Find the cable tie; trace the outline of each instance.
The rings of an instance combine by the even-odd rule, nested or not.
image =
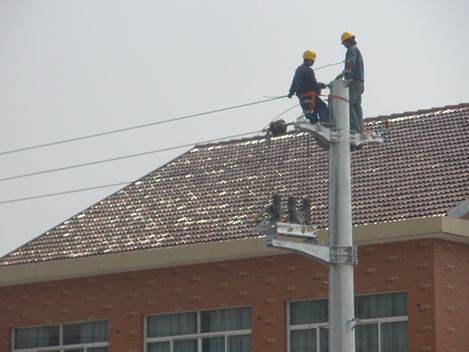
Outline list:
[[[330,95],[329,94],[329,99],[338,99],[346,102],[349,103],[349,100],[345,98],[340,96]]]

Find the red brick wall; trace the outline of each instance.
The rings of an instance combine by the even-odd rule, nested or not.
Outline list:
[[[327,269],[300,256],[289,254],[289,255],[215,263],[103,276],[13,287],[0,289],[3,309],[0,321],[2,345],[0,351],[5,352],[10,351],[9,339],[11,327],[54,322],[64,322],[95,319],[108,319],[110,324],[110,351],[143,351],[143,318],[145,314],[218,307],[248,305],[252,306],[252,341],[253,351],[286,351],[286,301],[293,299],[327,296]]]
[[[422,240],[371,246],[359,247],[359,264],[355,274],[355,292],[362,293],[380,292],[402,290],[408,292],[408,333],[409,351],[435,351],[435,334],[434,281],[433,240]]]
[[[291,300],[327,297],[328,268],[296,254],[222,262],[110,275],[0,288],[0,352],[11,351],[10,340],[12,327],[55,322],[67,322],[98,319],[108,319],[110,326],[109,335],[110,351],[126,352],[143,350],[143,317],[147,314],[219,307],[249,305],[252,309],[252,346],[254,351],[286,352],[286,302]],[[435,311],[434,264],[433,259],[435,242],[430,240],[359,247],[359,263],[355,271],[356,293],[366,293],[402,290],[408,291],[409,338],[409,351],[440,351],[435,344]],[[460,251],[460,245],[454,244],[453,249],[444,247],[441,251]],[[438,242],[437,251],[442,245]]]
[[[437,241],[435,245],[436,298],[436,350],[446,352],[465,351],[469,351],[469,245],[457,245],[453,243],[444,241]]]

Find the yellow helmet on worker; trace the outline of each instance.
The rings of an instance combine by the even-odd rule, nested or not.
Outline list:
[[[316,54],[313,50],[309,49],[305,51],[303,55],[303,59],[316,60]]]
[[[351,38],[354,38],[355,36],[352,32],[346,31],[348,32],[344,32],[341,36],[341,43],[343,43],[347,40]]]

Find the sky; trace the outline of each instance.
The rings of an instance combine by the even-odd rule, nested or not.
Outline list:
[[[54,193],[135,181],[187,151],[188,147],[26,177],[16,176],[196,143],[262,130],[271,120],[279,116],[290,123],[302,113],[295,98],[285,98],[247,107],[45,147],[13,152],[18,149],[101,133],[258,101],[287,94],[295,68],[301,63],[303,50],[314,49],[318,56],[313,69],[344,60],[345,50],[340,43],[340,35],[346,30],[354,33],[365,62],[365,92],[363,96],[364,116],[371,117],[469,102],[468,82],[469,32],[469,2],[465,0],[392,0],[323,1],[303,0],[235,0],[161,1],[145,0],[0,0],[0,256],[5,255],[123,187],[117,186],[21,201],[8,201]],[[342,64],[315,70],[318,81],[329,82],[342,70]]]

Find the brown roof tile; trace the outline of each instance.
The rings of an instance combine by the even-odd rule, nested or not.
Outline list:
[[[272,193],[279,193],[285,200],[288,194],[300,198],[309,193],[312,200],[312,221],[321,227],[328,226],[328,157],[307,132],[290,132],[285,135],[267,140],[263,138],[252,138],[198,146],[42,235],[13,252],[0,259],[0,266],[12,265],[112,253],[242,239],[259,236],[254,231],[253,215],[269,203]],[[469,198],[469,104],[457,105],[366,119],[368,128],[384,127],[386,119],[390,126],[385,132],[385,145],[368,146],[352,154],[352,195],[354,224],[372,223],[430,216],[440,216]]]

